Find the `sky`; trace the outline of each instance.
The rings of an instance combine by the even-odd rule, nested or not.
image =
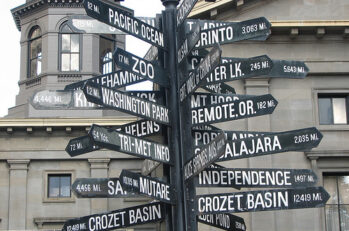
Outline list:
[[[0,37],[0,118],[8,114],[8,108],[15,106],[15,98],[19,90],[18,84],[20,67],[20,33],[17,29],[10,10],[25,3],[25,0],[0,0],[0,23],[3,33]],[[160,13],[164,8],[160,0],[124,0],[123,5],[134,10],[136,16],[151,17],[155,17],[156,13]],[[126,50],[138,56],[143,56],[149,48],[149,44],[133,37],[134,36],[127,36],[126,41]],[[149,85],[144,87],[149,89]]]

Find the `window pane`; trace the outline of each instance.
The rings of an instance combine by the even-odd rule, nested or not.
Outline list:
[[[48,196],[51,197],[59,197],[59,177],[53,176],[49,176],[49,183]]]
[[[327,204],[338,204],[338,200],[337,185],[337,177],[335,176],[324,176],[324,187],[329,194],[330,196],[329,201],[328,199]]]
[[[62,51],[70,51],[71,46],[70,41],[70,34],[62,34]]]
[[[339,227],[338,207],[337,205],[326,205],[325,209],[326,217],[326,231],[338,231]]]
[[[71,71],[79,71],[79,54],[71,54]]]
[[[70,193],[71,181],[70,176],[64,176],[60,177],[61,179],[60,183],[61,189],[61,197],[70,197]]]
[[[333,98],[332,100],[333,106],[333,110],[334,124],[346,124],[347,122],[346,107],[346,103],[345,98]]]
[[[37,60],[35,59],[33,60],[31,60],[30,69],[30,77],[35,77],[36,75],[37,66],[37,62],[36,62]]]
[[[70,69],[70,54],[62,54],[62,60],[61,58],[62,64],[62,71],[69,71]]]
[[[333,119],[333,115],[332,108],[331,98],[319,98],[319,116],[320,124],[332,124]]]
[[[349,204],[349,176],[338,176],[338,180],[339,196],[339,203],[342,204]]]
[[[347,205],[341,205],[340,208],[340,213],[341,225],[341,229],[342,231],[346,231],[349,230],[349,206]]]
[[[41,53],[37,60],[37,62],[36,75],[40,75],[41,73],[42,64],[41,59]]]
[[[79,52],[79,35],[77,34],[72,34],[71,37],[71,52]]]

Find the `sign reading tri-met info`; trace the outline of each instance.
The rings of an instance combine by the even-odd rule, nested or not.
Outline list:
[[[101,1],[95,0],[85,0],[83,4],[87,15],[98,20],[136,37],[144,41],[163,49],[165,48],[164,41],[164,37],[163,33],[156,28],[134,17],[128,12],[122,9],[115,6],[116,5],[112,6]]]
[[[165,219],[165,208],[162,203],[156,202],[158,203],[151,203],[138,206],[121,209],[112,211],[105,213],[101,213],[78,218],[67,220],[63,226],[62,231],[73,231],[77,230],[82,231],[104,231],[111,230],[144,224],[157,222],[161,221]]]

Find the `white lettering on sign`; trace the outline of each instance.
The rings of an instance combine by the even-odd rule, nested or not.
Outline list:
[[[199,185],[205,184],[206,185],[211,185],[232,186],[230,185],[239,186],[291,186],[291,172],[286,170],[275,170],[277,171],[269,170],[229,170],[222,169],[218,170],[209,170],[201,172],[199,176]]]
[[[123,190],[119,180],[115,181],[115,182],[111,180],[109,180],[108,183],[108,195],[127,195],[127,192]]]
[[[139,192],[147,195],[166,200],[170,201],[170,191],[169,193],[170,186],[163,183],[158,182],[148,179],[149,178],[140,177],[139,180]]]
[[[135,113],[135,114],[149,118],[155,119],[155,120],[168,123],[169,122],[168,109],[162,106],[150,103],[150,102],[139,99],[135,97],[132,97],[110,89],[102,87],[102,94],[103,104]]]
[[[155,44],[161,47],[164,47],[164,42],[163,33],[160,32],[153,27],[133,17],[126,15],[121,12],[119,12],[110,8],[109,7],[108,13],[109,11],[109,18],[108,16],[109,24],[114,26],[119,29],[122,29],[126,31],[131,34],[137,35],[137,37],[140,37],[147,41],[150,41]]]
[[[129,216],[129,224],[131,225],[139,223],[141,223],[154,220],[162,219],[163,217],[163,215],[161,213],[161,206],[162,205],[159,204],[155,205],[145,206],[145,207],[132,210],[129,210],[128,214]]]
[[[194,7],[195,3],[199,0],[184,0],[178,9],[177,14],[177,27],[183,22],[193,7]]]
[[[135,136],[141,137],[139,136],[145,136],[149,134],[153,134],[159,132],[160,130],[160,126],[158,123],[148,120],[147,121],[143,121],[140,123],[131,124],[131,125],[124,127],[125,133]]]
[[[89,220],[89,230],[91,231],[95,231],[109,229],[114,229],[118,227],[123,227],[125,224],[125,211],[120,211],[122,212],[118,212],[107,214],[96,216],[90,217]]]
[[[201,31],[201,37],[198,43],[197,43],[195,47],[199,48],[197,47],[211,46],[218,43],[222,43],[228,41],[233,40],[234,36],[233,30],[233,26],[223,26],[225,27],[221,27],[214,29],[205,30]]]
[[[217,104],[230,102],[234,101],[239,100],[239,96],[223,95],[204,94],[195,94],[191,96],[191,106],[192,108],[201,107],[211,104]]]
[[[112,88],[119,86],[122,86],[130,84],[134,82],[142,80],[142,78],[135,74],[127,71],[122,71],[120,72],[116,72],[111,74],[105,75],[92,81],[107,87]]]
[[[283,67],[283,71],[286,73],[305,73],[305,68],[302,66],[294,66],[284,65]]]
[[[246,140],[242,140],[235,142],[228,142],[226,146],[225,154],[220,157],[224,159],[227,158],[232,158],[236,157],[237,158],[241,156],[248,155],[252,155],[261,154],[267,152],[273,152],[277,151],[282,150],[282,147],[279,140],[278,136],[274,135],[276,136],[266,137],[259,137],[253,138],[250,140],[244,141]]]

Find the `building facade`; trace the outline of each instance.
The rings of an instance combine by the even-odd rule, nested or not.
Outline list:
[[[20,91],[16,98],[16,106],[9,109],[9,115],[0,121],[0,230],[29,230],[60,229],[67,218],[84,216],[148,202],[147,198],[107,199],[82,199],[75,196],[69,188],[76,178],[97,177],[118,177],[122,169],[140,171],[142,160],[128,155],[107,150],[102,150],[72,158],[64,151],[70,139],[86,134],[92,123],[108,126],[115,126],[134,121],[134,117],[111,110],[35,110],[28,101],[36,91],[63,89],[66,84],[89,78],[116,69],[110,59],[110,53],[116,46],[124,48],[125,40],[124,35],[91,34],[74,32],[67,22],[70,15],[85,15],[81,0],[29,0],[11,11],[16,25],[21,32]],[[278,106],[271,115],[214,124],[224,130],[277,132],[316,126],[324,136],[318,148],[303,152],[289,152],[220,163],[226,167],[314,169],[318,177],[317,185],[324,186],[331,196],[325,208],[303,209],[235,214],[244,218],[248,230],[258,231],[269,230],[281,231],[318,230],[328,231],[349,230],[349,91],[349,3],[345,0],[217,0],[213,3],[200,0],[190,14],[191,18],[225,21],[240,21],[263,16],[272,23],[271,34],[266,41],[244,41],[222,46],[224,57],[252,57],[267,54],[271,59],[304,61],[311,71],[305,79],[267,78],[263,77],[227,82],[240,94],[258,95],[271,94],[278,100]],[[127,230],[165,230],[164,223],[132,228]],[[196,193],[212,193],[233,190],[211,188],[198,189]],[[218,230],[212,227],[199,224],[199,230]],[[163,168],[161,164],[154,174],[160,176]],[[81,99],[80,104],[89,105]],[[163,140],[160,135],[154,140]]]

